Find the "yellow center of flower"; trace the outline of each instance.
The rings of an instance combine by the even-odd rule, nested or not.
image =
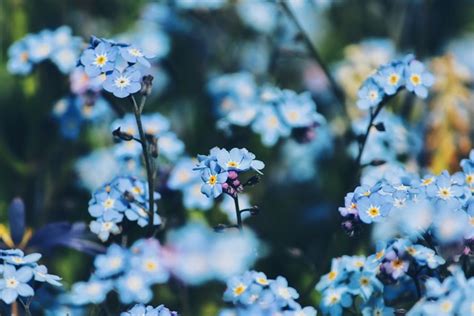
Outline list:
[[[120,257],[113,257],[110,261],[110,267],[114,269],[115,269],[119,268],[122,264],[122,258]]]
[[[108,198],[103,202],[103,206],[105,209],[109,209],[113,207],[115,202],[115,200],[110,198]]]
[[[238,163],[234,161],[229,161],[227,164],[228,167],[238,167]]]
[[[156,270],[157,266],[157,265],[154,261],[150,260],[147,260],[145,263],[145,270],[148,271],[152,271]]]
[[[401,269],[404,265],[403,261],[399,259],[395,259],[397,260],[392,261],[392,263],[391,263],[394,269]]]
[[[126,77],[122,75],[122,76],[116,78],[114,82],[117,87],[119,88],[123,88],[127,87],[130,83],[130,82],[129,78]]]
[[[106,222],[102,223],[102,226],[103,230],[108,231],[112,228],[113,225],[112,222]]]
[[[335,271],[331,271],[328,275],[328,279],[332,281],[337,277],[338,273]]]
[[[104,66],[107,63],[108,59],[106,54],[98,54],[100,55],[96,55],[95,64],[100,67]]]
[[[208,184],[210,184],[212,186],[216,184],[217,182],[217,177],[216,175],[212,175],[209,177]]]
[[[275,128],[279,126],[279,124],[278,120],[275,116],[271,116],[273,117],[268,118],[267,123],[268,121],[268,126],[271,128]]]
[[[472,184],[474,181],[474,176],[473,174],[470,174],[466,175],[466,183],[468,184]]]
[[[359,267],[359,268],[364,266],[364,262],[360,261],[357,261],[353,264],[357,267]]]
[[[388,77],[388,80],[389,84],[394,85],[396,85],[398,83],[400,78],[399,77],[397,74],[394,73],[392,74]]]
[[[426,186],[432,183],[434,179],[435,178],[432,177],[428,178],[422,180],[422,185]]]
[[[268,284],[268,280],[262,277],[260,277],[256,279],[256,282],[262,285],[266,285]]]
[[[298,120],[300,116],[299,113],[300,112],[294,111],[290,111],[288,114],[288,118],[290,122],[294,122]]]
[[[377,99],[378,95],[377,91],[375,90],[371,90],[369,93],[369,97],[371,101],[373,101]]]
[[[412,84],[416,86],[420,84],[421,83],[421,79],[420,75],[416,74],[412,74],[410,77],[410,80]]]
[[[374,206],[370,206],[368,210],[367,209],[367,213],[370,217],[374,218],[380,215],[380,211],[379,207]]]
[[[133,56],[138,57],[142,57],[143,55],[141,51],[135,48],[132,48],[127,51]]]
[[[474,226],[474,217],[470,217],[469,221],[470,225]]]
[[[416,249],[413,247],[408,247],[407,250],[408,253],[413,256],[414,255],[417,253]]]
[[[440,307],[443,312],[450,312],[452,309],[453,305],[450,301],[446,301],[442,303]]]
[[[450,188],[440,188],[438,191],[438,196],[443,199],[447,199],[447,198],[451,197],[451,192]]]
[[[382,251],[377,252],[375,256],[376,259],[378,260],[382,258],[384,254],[384,250],[380,250]]]
[[[142,189],[140,187],[136,186],[132,188],[132,192],[136,194],[140,194],[142,193]]]
[[[28,60],[29,56],[30,55],[26,52],[22,52],[20,55],[20,60],[24,62],[26,62]]]
[[[16,288],[18,286],[19,282],[14,278],[10,278],[5,280],[7,288]]]
[[[143,282],[141,278],[137,276],[132,276],[128,278],[127,282],[126,282],[128,287],[133,291],[137,291],[141,289],[143,284]]]
[[[362,286],[366,286],[370,284],[368,283],[370,283],[368,278],[363,277],[363,278],[360,279],[360,285]]]
[[[335,294],[332,294],[329,299],[329,303],[332,305],[338,303],[340,298],[339,295]]]
[[[243,284],[241,283],[237,285],[233,290],[233,292],[235,296],[239,296],[243,293],[244,293],[247,287]]]

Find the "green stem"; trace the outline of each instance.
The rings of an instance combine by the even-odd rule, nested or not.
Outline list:
[[[148,142],[146,138],[142,123],[141,115],[144,105],[146,101],[146,96],[142,96],[141,99],[140,106],[136,101],[133,95],[131,97],[133,104],[134,108],[134,112],[138,130],[139,132],[140,142],[142,146],[143,155],[147,177],[148,183],[148,191],[149,211],[148,215],[149,217],[148,232],[147,234],[150,238],[153,234],[154,224],[154,187],[155,173],[152,158],[150,154]]]

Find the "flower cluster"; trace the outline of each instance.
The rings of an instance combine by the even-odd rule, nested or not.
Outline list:
[[[316,290],[322,293],[322,297],[320,307],[324,313],[334,316],[343,314],[343,309],[351,307],[353,303],[358,305],[357,308],[362,311],[362,315],[394,315],[393,309],[385,306],[382,295],[384,287],[382,283],[377,277],[377,265],[372,263],[373,261],[371,257],[359,256],[343,256],[332,260],[331,271],[327,274],[323,276],[316,286]]]
[[[200,191],[208,197],[216,198],[224,192],[234,197],[243,190],[244,185],[238,177],[243,173],[252,170],[260,174],[265,165],[262,161],[255,159],[255,155],[244,148],[240,149],[234,148],[229,151],[215,147],[210,150],[210,155],[198,155],[198,164],[194,169],[200,172],[203,183]]]
[[[146,306],[142,304],[138,304],[136,305],[126,312],[121,313],[120,316],[178,316],[178,313],[170,310],[163,305],[159,305],[159,306],[155,308],[152,306]]]
[[[315,128],[325,122],[324,118],[316,112],[316,105],[308,92],[299,94],[289,90],[283,90],[269,85],[259,88],[250,73],[236,73],[215,78],[209,82],[208,89],[213,97],[219,113],[222,117],[218,124],[220,128],[227,129],[229,125],[244,126],[252,126],[253,131],[261,135],[263,144],[267,146],[274,146],[280,138],[285,138],[293,134],[298,141],[307,142],[313,140],[315,136]]]
[[[80,64],[84,67],[85,73],[92,79],[100,76],[104,90],[114,94],[117,98],[124,98],[141,90],[142,86],[142,79],[145,69],[151,66],[149,59],[155,57],[146,53],[137,47],[127,44],[114,42],[109,40],[92,37],[90,42],[90,46],[83,52],[80,58]]]
[[[426,281],[426,295],[406,314],[409,316],[421,316],[444,315],[472,315],[474,303],[473,299],[474,293],[474,278],[467,279],[462,269],[453,266],[451,269],[453,274],[441,281],[436,278],[431,278]]]
[[[315,316],[317,313],[315,309],[309,306],[303,308],[296,301],[299,297],[298,292],[293,288],[289,286],[286,278],[279,276],[274,280],[268,278],[264,273],[255,271],[248,271],[241,275],[232,277],[227,282],[227,287],[224,296],[224,300],[234,304],[236,310],[225,309],[220,312],[219,316],[236,315],[276,315],[295,316],[299,315],[306,316]]]
[[[8,54],[9,58],[7,66],[10,73],[24,75],[29,74],[32,70],[34,65],[49,59],[64,73],[69,73],[76,65],[77,59],[79,55],[82,41],[79,37],[72,36],[72,30],[67,26],[62,26],[53,31],[49,30],[43,30],[37,34],[29,34],[18,41],[12,44],[8,50]]]
[[[78,282],[73,285],[70,293],[68,294],[70,303],[75,305],[98,304],[104,301],[110,291],[115,290],[118,294],[120,302],[127,304],[135,302],[142,303],[146,303],[150,301],[153,296],[151,287],[155,284],[162,284],[167,282],[169,278],[169,270],[164,264],[162,250],[158,241],[153,239],[139,240],[129,249],[113,244],[109,246],[106,253],[96,257],[94,261],[95,272],[93,273],[88,281]]]
[[[415,59],[412,55],[408,55],[404,59],[391,62],[383,65],[378,68],[376,73],[364,81],[358,92],[358,98],[357,105],[360,109],[365,110],[377,107],[386,97],[396,94],[400,89],[404,87],[409,91],[414,93],[421,98],[426,98],[428,94],[428,88],[432,86],[434,82],[434,76],[426,70],[423,64]]]
[[[26,255],[19,249],[11,249],[7,250],[0,250],[0,258],[4,264],[0,268],[0,272],[1,276],[0,281],[0,299],[7,304],[12,304],[19,297],[29,297],[34,296],[34,282],[47,283],[54,286],[61,286],[60,282],[61,278],[55,275],[49,274],[46,266],[37,264],[37,261],[41,258],[41,254],[37,253]]]
[[[360,222],[368,224],[381,221],[380,230],[376,227],[375,233],[379,239],[388,240],[400,235],[413,240],[429,235],[437,244],[444,245],[458,243],[468,245],[473,236],[473,226],[470,219],[474,216],[474,201],[472,197],[472,190],[474,179],[474,152],[471,152],[470,159],[465,159],[460,163],[464,171],[451,175],[446,171],[437,176],[429,174],[421,178],[417,175],[402,170],[396,174],[382,178],[374,184],[365,184],[356,188],[354,192],[347,194],[344,207],[338,208],[344,219],[343,227],[353,234]]]
[[[102,241],[106,241],[111,234],[117,234],[121,232],[121,228],[117,225],[123,221],[124,217],[130,221],[136,221],[140,227],[144,227],[148,224],[149,216],[148,211],[149,207],[148,194],[148,187],[146,183],[134,177],[128,176],[119,176],[109,183],[107,183],[93,193],[92,198],[89,202],[89,214],[96,219],[90,223],[90,228],[93,233],[97,234]],[[153,222],[154,225],[160,225],[162,221],[155,211]],[[159,199],[161,194],[154,192],[154,197],[155,201]]]
[[[79,282],[74,284],[71,291],[67,296],[67,301],[72,305],[99,304],[105,300],[109,292],[113,290],[117,292],[121,302],[127,304],[135,302],[147,304],[152,298],[152,285],[166,283],[171,275],[186,284],[198,285],[214,279],[226,280],[232,275],[241,273],[254,263],[257,257],[257,241],[252,232],[246,231],[242,234],[235,232],[227,232],[223,234],[217,234],[202,224],[191,223],[181,228],[170,232],[167,236],[167,241],[163,246],[157,239],[139,239],[129,249],[115,244],[110,245],[105,254],[98,255],[94,261],[95,272],[91,275],[88,281]]]
[[[66,139],[76,140],[80,134],[83,125],[89,123],[99,123],[103,121],[108,117],[111,116],[111,109],[109,103],[104,98],[93,95],[85,94],[80,95],[72,95],[62,98],[54,104],[52,111],[53,116],[56,120],[58,122],[61,135]]]
[[[142,115],[142,122],[144,133],[150,137],[154,137],[158,139],[157,144],[159,149],[160,157],[166,158],[169,161],[175,161],[184,151],[184,143],[177,138],[176,134],[170,131],[170,123],[168,119],[159,113]],[[135,141],[122,141],[114,146],[114,150],[116,157],[120,160],[130,161],[129,160],[139,161],[142,153],[141,145]],[[121,118],[116,120],[112,123],[111,128],[112,131],[116,130],[120,128],[121,133],[125,133],[130,136],[137,138],[139,137],[138,131],[135,118],[132,114],[128,114]]]

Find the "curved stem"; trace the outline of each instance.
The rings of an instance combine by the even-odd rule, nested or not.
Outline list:
[[[139,132],[140,142],[142,146],[143,156],[145,164],[146,171],[148,183],[148,193],[149,211],[148,215],[149,217],[148,232],[148,236],[153,236],[154,218],[154,182],[155,174],[153,162],[149,149],[149,145],[145,135],[142,123],[141,115],[144,105],[146,101],[146,96],[142,96],[141,101],[139,106],[132,94],[131,98],[133,103],[134,108],[134,112],[138,130]]]
[[[361,142],[360,141],[359,148],[359,152],[357,158],[356,157],[357,167],[359,168],[361,164],[362,155],[366,145],[370,131],[373,125],[376,118],[380,112],[386,102],[380,102],[374,111],[371,108],[370,113],[370,118],[369,123],[366,130]]]
[[[240,208],[238,199],[238,195],[236,193],[235,198],[233,195],[234,204],[235,206],[235,210],[237,219],[237,224],[239,231],[243,232],[242,231],[242,221]]]
[[[339,87],[326,65],[322,60],[318,51],[296,16],[293,12],[289,6],[288,1],[282,0],[280,4],[287,15],[297,28],[303,39],[308,50],[311,54],[315,61],[319,64],[331,86],[332,89],[335,96],[339,102],[342,110],[345,112],[345,96],[343,92]]]

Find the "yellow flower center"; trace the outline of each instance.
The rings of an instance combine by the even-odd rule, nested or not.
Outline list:
[[[450,301],[446,301],[441,304],[441,310],[444,312],[450,312],[452,309],[453,305]]]
[[[388,80],[389,84],[394,85],[396,85],[399,81],[399,76],[396,74],[395,73],[391,74],[388,78]]]
[[[262,285],[266,285],[268,284],[268,280],[262,277],[260,277],[256,279],[256,282]]]
[[[245,292],[246,288],[247,287],[243,284],[241,283],[237,285],[233,290],[233,292],[235,296],[239,296],[243,293]]]
[[[374,218],[380,215],[380,211],[379,207],[374,206],[370,206],[368,210],[367,209],[367,213],[370,217]]]
[[[404,265],[403,261],[399,259],[395,259],[397,260],[392,261],[392,263],[391,263],[394,269],[401,269]]]
[[[140,194],[142,193],[142,189],[140,187],[136,186],[132,188],[132,192],[136,194]]]
[[[294,122],[298,120],[300,116],[298,112],[296,111],[290,111],[288,114],[288,118],[290,122]]]
[[[382,251],[377,252],[375,256],[376,259],[378,260],[382,258],[384,254],[384,250],[380,250]]]
[[[331,282],[332,281],[337,277],[338,273],[336,271],[332,271],[328,274],[328,278]]]
[[[451,192],[450,188],[440,188],[438,191],[438,196],[443,199],[447,199],[447,198],[451,197]]]
[[[117,87],[119,88],[123,88],[127,87],[130,83],[130,79],[122,75],[123,76],[119,76],[121,77],[116,78],[114,82]]]
[[[238,167],[238,163],[234,161],[229,161],[227,164],[228,167]]]
[[[375,90],[371,90],[369,93],[369,97],[371,101],[373,101],[377,99],[378,95],[377,91]]]
[[[108,59],[106,54],[98,54],[100,55],[96,55],[95,64],[100,67],[104,66],[107,63]]]
[[[28,60],[29,56],[30,55],[26,52],[22,52],[20,55],[20,60],[24,62],[26,62]]]
[[[103,202],[103,206],[105,209],[109,209],[113,207],[115,202],[115,200],[110,198],[108,198]]]
[[[434,179],[435,178],[432,177],[428,178],[422,180],[422,185],[426,186],[432,183]]]
[[[360,284],[361,286],[365,286],[369,285],[370,282],[368,281],[370,280],[364,277],[360,279]]]
[[[7,288],[16,288],[18,286],[19,282],[14,278],[8,278],[10,279],[6,279],[6,284]]]
[[[474,181],[474,176],[473,174],[470,174],[466,175],[466,183],[468,184],[472,184]]]
[[[273,117],[268,118],[267,122],[269,127],[271,128],[275,128],[279,126],[279,124],[278,120],[275,116],[271,116]]]
[[[332,305],[338,303],[340,298],[339,295],[335,294],[332,294],[329,299],[329,303]]]
[[[151,260],[149,260],[145,262],[145,270],[149,271],[153,271],[156,270],[157,266],[157,264],[153,261]]]
[[[132,48],[127,51],[133,56],[138,57],[142,57],[143,55],[141,51],[135,48]]]
[[[421,83],[421,79],[420,75],[416,74],[412,74],[410,77],[410,80],[412,84],[416,86],[420,84]]]
[[[210,184],[212,186],[216,184],[217,182],[217,177],[216,175],[212,175],[209,177],[208,184]]]

